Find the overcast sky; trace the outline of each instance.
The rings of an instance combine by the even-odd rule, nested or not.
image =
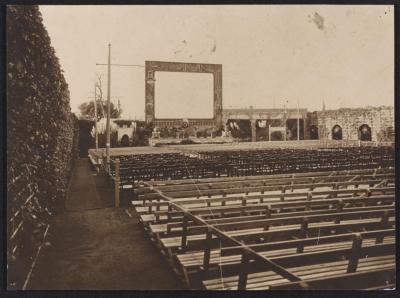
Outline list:
[[[394,105],[394,15],[392,6],[335,6],[321,5],[211,6],[40,6],[45,25],[48,31],[69,85],[72,111],[77,111],[78,105],[93,96],[95,78],[98,73],[103,75],[104,94],[106,94],[106,67],[94,64],[107,62],[107,44],[112,43],[112,63],[135,64],[144,65],[145,60],[211,63],[223,64],[223,107],[247,107],[251,105],[262,108],[282,107],[287,100],[289,107],[296,107],[297,103],[310,110],[320,110],[324,99],[327,108]],[[112,100],[120,99],[124,117],[144,119],[144,67],[113,67],[111,83]],[[168,101],[168,93],[172,94],[178,84],[170,82],[163,75],[163,97],[156,95],[156,103]],[[191,97],[205,82],[190,85],[191,79],[181,84],[190,86],[173,97]],[[208,104],[193,109],[204,115],[211,108]],[[172,103],[165,105],[172,112],[181,109]]]

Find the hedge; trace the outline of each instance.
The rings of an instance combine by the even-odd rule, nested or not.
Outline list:
[[[8,195],[7,199],[8,221],[8,288],[21,288],[26,272],[43,240],[43,235],[51,216],[63,208],[65,202],[68,179],[72,166],[72,149],[74,138],[74,124],[76,120],[70,110],[69,90],[54,49],[51,45],[50,38],[43,24],[41,14],[37,6],[22,6],[8,6],[6,18],[7,34],[7,183]]]

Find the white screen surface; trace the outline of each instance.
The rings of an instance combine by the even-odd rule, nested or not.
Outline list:
[[[180,119],[189,118],[200,118],[209,119],[213,118],[213,75],[206,73],[160,72],[155,72],[155,119],[161,119],[165,118],[169,119],[176,118]]]

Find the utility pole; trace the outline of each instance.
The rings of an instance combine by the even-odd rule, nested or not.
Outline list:
[[[108,170],[110,166],[110,101],[111,95],[110,97],[111,79],[111,66],[135,67],[145,68],[145,66],[144,65],[132,64],[111,64],[111,45],[109,42],[108,47],[108,63],[106,64],[100,63],[96,63],[97,66],[103,66],[107,65],[108,72],[107,89],[107,117],[106,128],[107,134],[106,149],[106,159]]]
[[[97,86],[95,82],[94,89],[94,104],[95,122],[95,140],[96,156],[98,153],[98,136],[97,119],[97,91],[96,93]]]
[[[298,99],[297,101],[297,139],[299,142],[300,138],[299,132],[300,120],[299,104],[299,103]]]
[[[108,47],[108,66],[107,93],[107,113],[106,130],[107,134],[106,149],[106,155],[107,167],[109,170],[110,166],[110,95],[111,75],[111,45],[109,42]]]
[[[286,102],[284,106],[284,125],[285,129],[284,134],[284,141],[288,140],[287,139],[287,130],[286,126],[287,122],[286,124],[287,120],[287,108],[288,100],[286,100]]]
[[[268,141],[271,141],[271,124],[269,124],[268,129],[269,138]]]

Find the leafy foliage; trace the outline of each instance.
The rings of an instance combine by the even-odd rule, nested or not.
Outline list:
[[[154,127],[153,123],[149,123],[141,122],[141,121],[137,123],[137,128],[134,134],[133,138],[133,142],[134,146],[147,146],[149,143],[149,139],[151,136]]]
[[[88,102],[85,102],[80,105],[79,108],[81,115],[82,118],[93,119],[95,118],[95,108],[93,100]],[[107,110],[107,106],[106,102],[97,102],[97,119],[99,120],[106,117]],[[112,102],[110,102],[110,118],[120,118],[122,111],[123,110],[118,110]]]
[[[74,119],[71,114],[69,100],[69,90],[54,50],[50,43],[50,38],[42,22],[42,17],[37,6],[20,5],[22,6],[8,6],[6,18],[7,29],[7,125],[8,129],[7,156],[8,170],[7,174],[8,204],[8,210],[11,215],[22,209],[24,229],[18,237],[28,239],[23,247],[31,249],[38,246],[41,237],[32,236],[43,234],[42,230],[49,215],[64,205],[69,174],[71,170],[71,156],[74,132]],[[30,193],[36,194],[30,203],[26,205],[26,201]],[[16,181],[20,183],[17,188],[15,185]],[[31,256],[29,251],[24,257]],[[9,271],[13,265],[9,263]]]

